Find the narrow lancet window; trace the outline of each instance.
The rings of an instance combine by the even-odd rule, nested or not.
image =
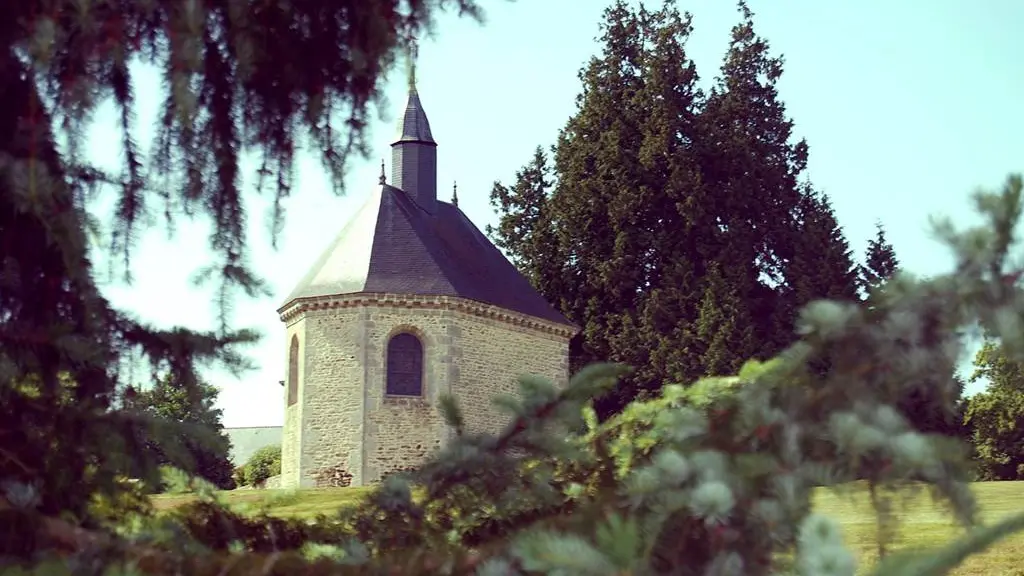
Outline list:
[[[386,394],[394,396],[421,396],[423,392],[423,347],[421,341],[412,333],[399,333],[392,337],[388,343],[386,361],[387,365]]]
[[[287,405],[290,406],[296,403],[298,398],[299,360],[299,343],[297,337],[293,335],[289,349],[289,367],[287,387]]]

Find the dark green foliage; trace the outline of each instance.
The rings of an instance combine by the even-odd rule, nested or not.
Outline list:
[[[191,401],[185,388],[176,385],[167,377],[163,377],[152,387],[136,394],[131,402],[131,407],[154,417],[158,424],[169,425],[172,438],[162,437],[158,434],[147,439],[147,445],[155,454],[160,465],[170,465],[194,471],[196,475],[209,481],[221,489],[231,489],[235,487],[233,468],[229,459],[230,441],[224,432],[221,420],[221,410],[213,407],[219,392],[214,386],[204,382],[199,383],[202,396],[198,404]]]
[[[789,556],[799,573],[853,576],[858,568],[835,522],[811,512],[811,497],[816,486],[840,489],[856,478],[871,477],[879,519],[892,514],[884,498],[916,480],[946,502],[958,522],[971,527],[978,511],[968,485],[963,446],[957,439],[920,433],[892,407],[917,381],[945,374],[962,349],[961,329],[978,324],[1006,342],[1006,354],[1020,362],[1024,349],[1015,328],[1024,322],[1024,292],[1004,278],[1021,274],[1007,267],[1006,250],[1021,211],[1021,178],[1011,179],[1002,195],[979,195],[978,204],[990,219],[988,226],[960,233],[939,228],[951,245],[974,247],[960,252],[954,273],[920,282],[905,278],[889,285],[873,309],[842,301],[816,301],[800,312],[800,340],[768,363],[748,362],[736,376],[702,379],[691,386],[667,385],[656,399],[632,403],[619,414],[601,424],[588,404],[628,372],[619,366],[595,364],[579,372],[564,389],[536,377],[521,377],[519,395],[500,401],[511,417],[502,433],[482,436],[466,429],[456,402],[446,398],[442,412],[452,430],[461,431],[418,470],[388,478],[359,506],[304,522],[266,518],[247,519],[224,509],[208,486],[199,486],[200,501],[165,518],[141,516],[115,536],[82,535],[67,560],[38,565],[51,574],[70,574],[87,559],[115,571],[126,561],[139,573],[240,574],[577,574],[747,574],[758,576],[779,573],[778,557]],[[965,537],[940,550],[897,555],[879,565],[885,575],[946,574],[965,557],[1020,529],[1024,521],[1019,515],[995,526],[972,529]],[[22,514],[25,531],[54,522],[34,513]],[[9,489],[6,496],[18,510],[31,510],[30,500]],[[825,375],[814,364],[824,354],[833,360]],[[937,385],[955,394],[956,382],[936,380]],[[910,354],[917,362],[900,362]]]
[[[137,501],[128,475],[150,479],[159,461],[146,446],[148,423],[129,407],[117,363],[139,350],[198,407],[203,397],[196,361],[245,367],[235,346],[255,340],[251,333],[156,331],[110,308],[96,290],[84,245],[88,185],[114,188],[119,194],[114,246],[126,256],[155,196],[172,215],[178,207],[210,218],[220,307],[224,313],[234,286],[255,294],[262,286],[247,270],[238,158],[243,146],[262,154],[279,202],[289,191],[294,148],[306,129],[336,177],[349,151],[359,151],[366,110],[398,48],[442,2],[306,2],[39,0],[9,3],[0,24],[0,102],[0,407],[0,522],[3,549],[35,564],[4,572],[48,574],[653,574],[667,572],[768,574],[776,553],[791,553],[802,573],[855,573],[834,523],[808,513],[812,486],[834,486],[867,475],[884,487],[922,479],[949,502],[958,520],[970,525],[975,512],[954,439],[919,434],[891,407],[913,384],[928,382],[950,395],[962,329],[980,324],[1001,340],[1013,361],[1023,360],[1021,294],[1007,255],[1021,211],[1021,179],[1009,179],[1003,194],[978,196],[987,226],[961,234],[939,227],[958,257],[954,274],[925,281],[902,279],[886,287],[870,314],[848,303],[815,302],[802,313],[801,340],[783,350],[787,254],[798,253],[788,227],[762,228],[764,214],[791,224],[806,147],[788,144],[790,127],[773,90],[781,66],[753,31],[745,7],[719,87],[702,105],[683,46],[690,22],[672,8],[632,11],[622,2],[609,10],[605,54],[585,70],[581,110],[559,138],[550,219],[565,283],[563,307],[586,328],[577,359],[615,356],[640,368],[612,400],[620,406],[639,391],[654,395],[601,425],[585,408],[627,374],[615,365],[588,365],[565,387],[525,377],[518,397],[504,401],[511,418],[504,432],[490,437],[465,430],[453,406],[444,412],[459,435],[407,479],[393,475],[360,507],[309,524],[264,518],[248,521],[216,504],[211,486],[194,482],[201,501],[175,518],[152,517]],[[131,140],[131,58],[155,63],[172,86],[151,160]],[[81,162],[81,124],[103,95],[113,95],[124,124],[122,174],[105,174]],[[705,342],[718,366],[735,366],[715,332],[730,327],[762,355],[783,351],[768,364],[746,364],[737,377],[701,381],[688,390],[656,378],[704,373],[703,361],[671,350]],[[925,558],[930,573],[943,573],[1020,522],[1015,519]],[[738,310],[750,308],[746,325],[711,309]],[[69,139],[66,154],[56,146],[53,124]],[[156,193],[148,175],[172,177]],[[690,328],[707,300],[703,331]],[[349,120],[340,131],[329,122],[338,113]],[[825,356],[831,365],[824,375],[814,363]],[[910,574],[908,562],[888,573]]]
[[[975,357],[975,369],[971,382],[988,381],[988,389],[967,399],[965,419],[978,461],[980,478],[986,480],[1024,480],[1024,364],[1007,355],[1003,347],[992,341],[987,341]]]
[[[281,473],[281,446],[274,445],[261,448],[254,453],[246,463],[244,467],[244,484],[251,486],[258,486],[268,479]]]
[[[270,186],[275,201],[271,220],[276,237],[283,220],[283,201],[291,192],[295,150],[305,142],[315,144],[338,190],[349,153],[365,153],[364,130],[371,107],[379,100],[381,76],[444,4],[476,16],[478,10],[472,0],[277,2],[136,0],[37,0],[5,4],[0,26],[0,274],[0,426],[0,481],[36,486],[42,513],[86,518],[93,495],[121,491],[120,477],[131,476],[157,484],[159,459],[147,446],[151,425],[123,409],[128,383],[120,377],[119,363],[139,352],[157,373],[168,373],[194,404],[203,397],[195,363],[238,371],[249,366],[238,347],[256,340],[255,333],[227,329],[229,303],[238,289],[249,295],[263,293],[264,285],[247,269],[246,230],[240,157],[244,149],[261,157],[261,185]],[[127,278],[134,241],[154,216],[162,214],[168,227],[182,214],[205,218],[211,225],[209,245],[216,260],[198,275],[199,280],[217,279],[218,331],[200,334],[181,328],[156,330],[112,308],[97,290],[87,252],[86,230],[101,221],[112,223],[112,246],[98,246],[121,256]],[[148,156],[134,139],[135,92],[133,60],[156,66],[169,89]],[[89,164],[81,153],[88,121],[101,103],[113,101],[121,123],[121,166],[110,172]],[[97,217],[86,210],[96,193],[116,193],[115,213]]]
[[[897,403],[899,410],[913,423],[916,428],[925,432],[945,435],[965,439],[970,439],[970,432],[964,421],[968,402],[963,396],[965,383],[954,368],[953,372],[940,380],[951,381],[955,384],[952,388],[935,385],[938,378],[921,382],[907,391],[907,397]]]
[[[704,373],[710,376],[722,376],[736,373],[742,365],[737,356],[746,352],[749,357],[755,349],[756,344],[751,327],[745,322],[749,316],[749,312],[734,290],[727,282],[717,264],[711,264],[704,280],[705,287],[696,324],[696,342],[700,346],[695,352],[699,355]]]
[[[894,248],[888,241],[881,222],[876,222],[876,237],[870,240],[866,252],[864,265],[860,266],[860,277],[862,286],[866,294],[878,288],[881,284],[894,276],[900,267]]]
[[[809,189],[802,192],[800,200],[796,208],[796,225],[792,231],[796,236],[792,243],[794,249],[787,266],[787,301],[794,310],[798,310],[814,299],[826,298],[843,301],[858,301],[858,269],[854,264],[851,250],[838,224],[827,196]]]
[[[792,341],[796,311],[815,298],[856,299],[857,275],[848,247],[826,197],[799,180],[807,161],[807,143],[793,141],[792,126],[776,91],[783,64],[755,32],[751,12],[741,3],[742,22],[735,27],[720,76],[707,95],[697,88],[697,69],[686,53],[692,18],[668,1],[655,10],[616,1],[605,13],[599,40],[603,49],[579,73],[583,84],[576,112],[559,134],[550,171],[542,150],[517,174],[514,186],[495,185],[491,201],[499,211],[500,224],[489,232],[540,291],[583,331],[571,344],[574,369],[594,360],[612,360],[636,367],[636,372],[596,404],[603,417],[615,412],[632,399],[656,393],[665,382],[690,382],[703,375],[731,373],[750,357],[770,357]]]
[[[951,390],[932,379],[920,382],[908,389],[907,396],[897,404],[904,416],[911,420],[917,430],[968,439],[969,433],[964,425],[965,403],[963,398],[964,382],[954,367],[950,367],[950,373],[938,379],[944,382],[951,380],[956,384]],[[876,237],[870,241],[866,253],[864,265],[859,266],[859,283],[861,287],[861,298],[867,305],[869,319],[877,302],[884,297],[884,285],[899,273],[899,263],[892,245],[888,242],[882,225],[879,221],[876,225]]]
[[[544,296],[554,296],[553,290],[539,283],[554,277],[560,263],[547,261],[546,258],[556,253],[549,251],[553,241],[551,223],[545,220],[548,211],[547,206],[553,184],[547,156],[542,148],[538,146],[530,163],[516,174],[516,183],[511,189],[496,181],[490,194],[491,204],[502,214],[497,227],[487,225],[487,232],[497,246],[509,254],[511,260]]]
[[[292,521],[261,515],[250,518],[228,510],[214,501],[202,500],[184,505],[173,512],[172,517],[181,523],[185,530],[194,538],[212,550],[227,551],[235,541],[244,545],[244,549],[260,553],[267,553],[278,551],[297,550],[308,542],[338,541],[337,535],[332,539],[326,536],[322,530],[310,529],[307,523],[302,521]]]

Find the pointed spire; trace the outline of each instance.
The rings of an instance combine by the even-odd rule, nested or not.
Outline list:
[[[427,118],[422,106],[416,86],[416,60],[418,56],[418,48],[414,39],[409,45],[406,52],[408,80],[408,97],[405,112],[399,124],[395,144],[399,142],[420,142],[435,145]]]
[[[382,158],[381,165],[381,170],[379,178],[379,182],[381,185],[386,184],[385,166],[385,162]]]
[[[436,210],[437,196],[436,149],[437,145],[432,136],[429,123],[416,89],[415,66],[417,51],[416,45],[413,40],[409,45],[407,56],[409,80],[409,92],[404,113],[400,120],[396,137],[392,144],[391,186],[403,191],[427,213],[433,214]]]
[[[453,182],[453,194],[451,203],[455,206],[458,206],[457,186],[457,182]]]

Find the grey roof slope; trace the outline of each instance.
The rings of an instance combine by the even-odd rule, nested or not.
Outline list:
[[[412,201],[402,190],[385,184],[378,187],[325,251],[287,299],[285,305],[298,298],[365,293],[382,293],[453,296],[474,300],[568,326],[573,325],[546,301],[504,256],[457,207],[438,200],[436,214],[429,214]]]

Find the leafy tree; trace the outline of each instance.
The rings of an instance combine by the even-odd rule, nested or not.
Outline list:
[[[1024,480],[1024,363],[1008,355],[1002,346],[989,339],[975,357],[975,369],[970,382],[988,381],[988,389],[968,398],[965,418],[975,449],[981,480]]]
[[[246,463],[244,467],[244,481],[246,485],[253,486],[258,486],[268,479],[281,473],[281,447],[276,445],[261,448],[254,453]]]
[[[896,274],[900,267],[894,248],[887,240],[884,228],[881,222],[876,222],[876,235],[869,243],[866,251],[865,262],[860,268],[860,282],[866,294],[868,294]]]
[[[147,458],[138,421],[119,411],[125,386],[116,365],[129,351],[142,351],[156,370],[168,372],[194,403],[203,396],[195,368],[197,361],[240,370],[249,365],[237,348],[257,339],[253,332],[228,330],[230,302],[238,289],[252,296],[264,287],[246,266],[246,220],[239,157],[249,151],[262,158],[260,174],[272,178],[274,233],[283,223],[282,202],[291,192],[296,146],[313,143],[339,191],[348,154],[365,152],[364,130],[370,107],[380,99],[380,80],[399,54],[445,4],[478,16],[473,0],[249,3],[227,0],[201,2],[104,0],[81,2],[38,0],[5,4],[0,35],[0,249],[0,403],[8,415],[1,419],[0,481],[36,485],[44,513],[84,517],[94,494],[119,492],[123,474],[156,480],[156,461]],[[87,251],[87,201],[94,190],[116,192],[112,250],[121,256],[129,279],[132,244],[155,211],[163,211],[168,225],[181,213],[209,219],[214,263],[200,272],[200,280],[216,280],[220,328],[205,334],[183,329],[157,330],[111,307],[97,289]],[[132,61],[157,67],[169,88],[149,154],[134,140],[135,72]],[[122,166],[111,173],[92,165],[81,154],[86,125],[98,105],[112,100],[120,120]],[[73,402],[58,402],[62,372],[74,381]],[[36,394],[25,394],[21,382],[38,382]]]
[[[176,424],[172,429],[173,437],[169,438],[165,435],[157,435],[147,440],[148,446],[155,452],[157,461],[161,465],[172,465],[188,469],[222,489],[234,489],[233,468],[229,458],[230,440],[224,431],[221,420],[222,411],[214,406],[219,392],[216,387],[204,382],[200,383],[202,394],[199,404],[192,402],[185,388],[175,385],[167,375],[156,382],[154,386],[135,395],[131,406],[157,418],[157,422]]]

